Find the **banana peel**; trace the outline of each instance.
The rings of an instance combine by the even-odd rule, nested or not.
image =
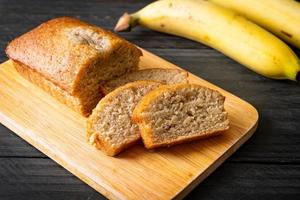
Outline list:
[[[135,26],[141,25],[157,31],[179,36],[199,42],[209,46],[219,51],[250,69],[264,76],[275,79],[287,79],[295,81],[300,81],[300,63],[298,57],[289,46],[272,34],[247,19],[236,12],[208,1],[200,0],[161,0],[152,3],[138,11],[131,14],[125,13],[119,20],[115,27],[115,31],[128,31]]]

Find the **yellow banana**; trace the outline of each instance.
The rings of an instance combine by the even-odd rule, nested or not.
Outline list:
[[[299,48],[300,48],[300,3],[293,0],[209,0],[224,7],[232,9],[237,12],[244,15],[248,18],[256,23],[272,32],[287,42]]]
[[[218,50],[254,71],[267,77],[278,79],[288,79],[293,80],[300,79],[300,65],[299,60],[295,54],[286,44],[276,37],[255,24],[236,13],[235,12],[204,0],[161,0],[152,3],[137,12],[130,15],[125,13],[120,19],[115,28],[116,31],[122,31],[138,24],[158,31],[180,36],[203,43]]]

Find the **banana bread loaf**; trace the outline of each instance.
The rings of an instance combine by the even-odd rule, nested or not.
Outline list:
[[[6,49],[7,55],[13,62],[18,72],[27,79],[36,84],[43,89],[62,102],[68,105],[85,116],[88,116],[101,98],[100,85],[104,82],[136,69],[138,65],[139,58],[142,54],[138,48],[132,44],[110,32],[97,27],[72,18],[62,17],[47,21],[36,28],[10,42]]]

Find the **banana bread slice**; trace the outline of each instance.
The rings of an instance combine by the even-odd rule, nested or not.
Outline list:
[[[114,156],[123,150],[127,148],[133,144],[140,139],[140,135],[139,130],[137,125],[132,123],[131,118],[132,112],[136,105],[143,96],[150,91],[160,85],[160,83],[151,81],[139,81],[135,82],[132,82],[118,88],[106,96],[102,99],[100,101],[89,117],[87,121],[87,136],[89,143],[96,146],[97,148],[102,150],[106,154],[110,156]]]
[[[124,75],[117,78],[109,81],[101,85],[101,91],[105,94],[107,94],[117,88],[127,83],[142,80],[147,80],[158,81],[165,84],[187,83],[188,73],[182,70],[176,69],[151,68],[147,69],[137,70],[130,73],[124,74]]]
[[[100,92],[100,85],[106,81],[122,75],[132,70],[136,70],[139,62],[139,58],[142,54],[140,50],[134,45],[108,31],[73,18],[66,17],[62,17],[51,20],[24,34],[10,42],[6,49],[7,56],[12,60],[19,73],[51,94],[59,100],[75,109],[87,117],[103,95]],[[69,102],[69,99],[75,100],[78,102]]]
[[[169,146],[180,143],[210,136],[215,135],[229,128],[229,122],[226,111],[224,109],[224,103],[225,97],[218,92],[195,84],[177,84],[175,85],[163,85],[153,90],[143,97],[134,110],[133,115],[133,122],[138,124],[140,129],[141,135],[146,148],[153,148],[163,146]]]

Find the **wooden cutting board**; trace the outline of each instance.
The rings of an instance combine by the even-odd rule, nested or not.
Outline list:
[[[189,78],[190,82],[200,84],[218,90],[226,97],[225,108],[228,112],[230,121],[230,129],[222,135],[213,138],[148,152],[141,143],[129,149],[115,158],[106,156],[86,143],[85,132],[85,125],[86,119],[59,102],[40,89],[19,76],[13,67],[10,60],[0,65],[0,122],[28,142],[105,196],[111,199],[161,199],[182,198],[211,173],[243,144],[256,130],[258,118],[258,114],[255,108],[248,103],[208,82],[191,74]],[[142,68],[153,67],[174,68],[178,67],[148,52],[144,51],[140,66]]]

